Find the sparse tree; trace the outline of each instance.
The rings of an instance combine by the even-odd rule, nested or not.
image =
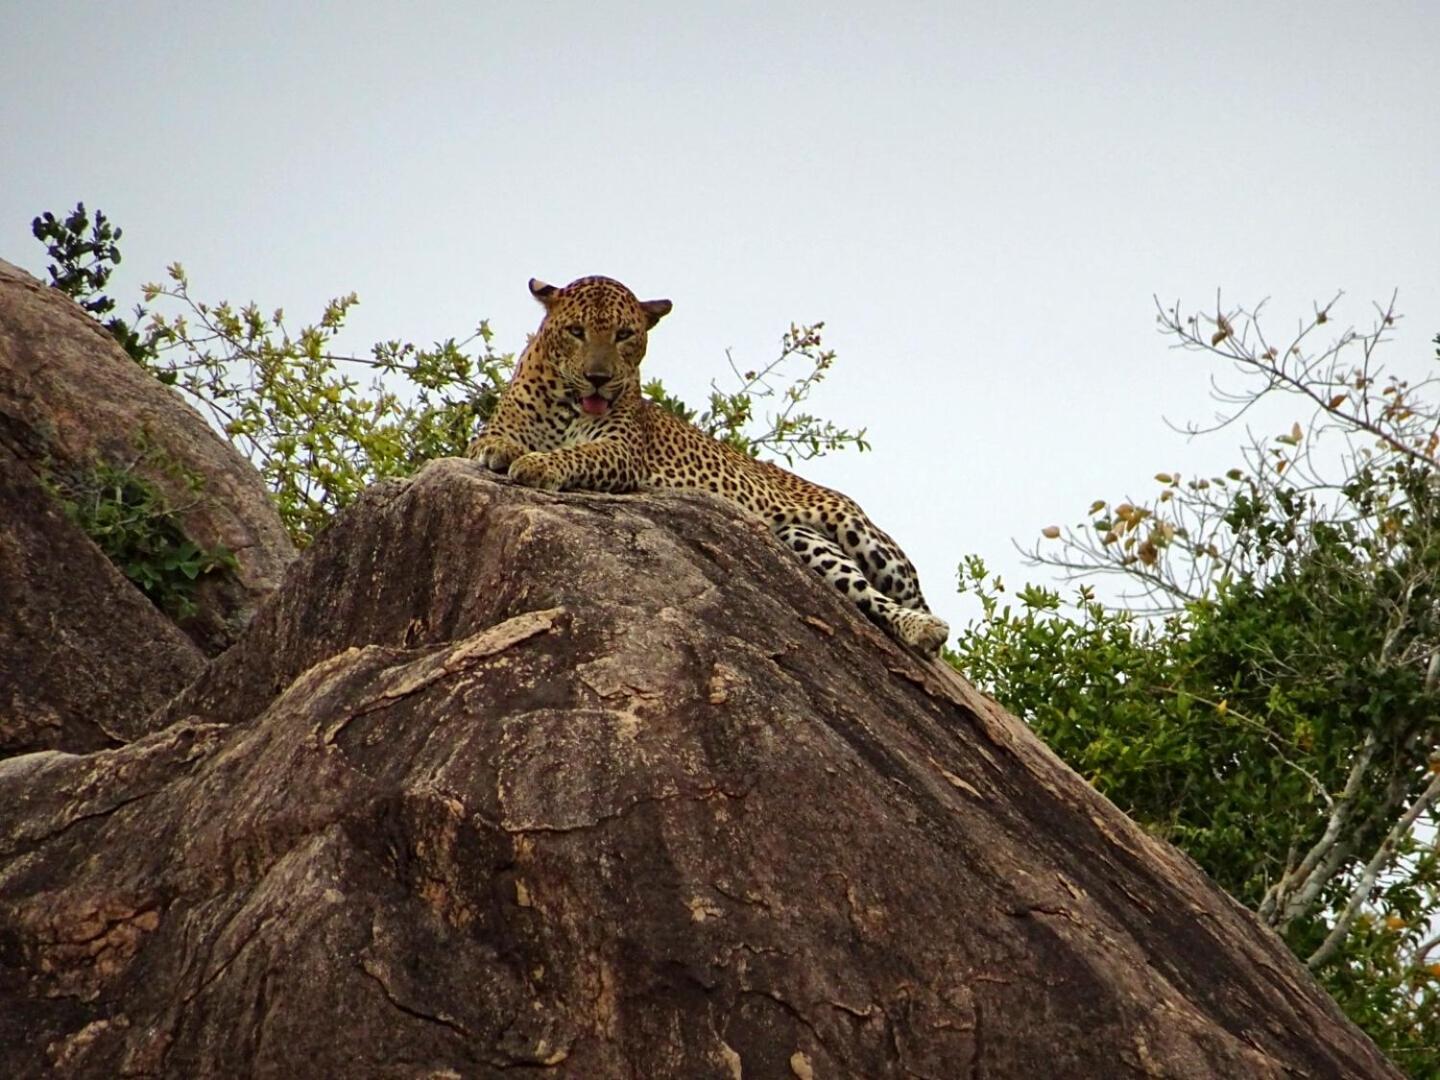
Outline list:
[[[1047,741],[1131,815],[1182,847],[1289,942],[1356,1020],[1417,1077],[1440,1075],[1440,859],[1436,846],[1440,796],[1440,397],[1434,377],[1412,382],[1386,371],[1379,355],[1397,319],[1392,299],[1367,330],[1346,329],[1325,340],[1339,297],[1313,311],[1284,342],[1271,339],[1258,307],[1184,316],[1179,305],[1159,308],[1159,328],[1180,349],[1228,361],[1238,382],[1214,386],[1224,410],[1207,431],[1227,430],[1283,402],[1298,416],[1271,440],[1249,439],[1239,466],[1218,477],[1159,472],[1151,498],[1094,501],[1080,525],[1048,528],[1030,556],[1081,585],[1077,604],[1067,609],[1053,590],[1027,587],[1012,602],[978,559],[967,561],[961,586],[980,594],[985,615],[961,637],[956,663],[1031,722]],[[1097,585],[1108,579],[1121,585],[1119,610],[1099,603]]]

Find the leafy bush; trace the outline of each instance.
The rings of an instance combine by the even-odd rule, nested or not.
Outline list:
[[[265,314],[257,305],[212,304],[193,298],[184,269],[176,263],[168,269],[169,284],[145,286],[146,302],[167,301],[177,314],[153,313],[147,324],[147,338],[155,352],[148,366],[164,382],[175,387],[214,422],[259,469],[293,538],[302,545],[374,480],[408,474],[429,458],[462,452],[479,420],[490,412],[513,366],[513,358],[492,351],[490,330],[484,322],[465,340],[448,339],[426,350],[397,340],[377,343],[367,359],[338,354],[335,340],[357,298],[351,294],[329,301],[317,322],[292,332],[281,308]],[[368,371],[372,378],[363,386],[356,371]]]
[[[194,598],[198,584],[204,577],[236,568],[234,556],[223,545],[204,550],[186,535],[183,528],[184,506],[173,506],[163,492],[132,467],[97,462],[87,471],[71,475],[49,474],[46,482],[67,513],[131,582],[174,621],[181,622],[197,613]],[[197,498],[201,497],[203,479],[187,472],[182,478]],[[154,452],[145,455],[154,464]]]

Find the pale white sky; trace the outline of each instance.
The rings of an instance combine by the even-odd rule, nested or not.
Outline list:
[[[1342,320],[1369,321],[1369,302],[1399,287],[1404,321],[1390,359],[1419,369],[1440,326],[1440,5],[1432,3],[795,4],[133,3],[0,2],[0,256],[43,274],[28,222],[39,210],[98,205],[125,229],[125,263],[111,290],[125,304],[172,259],[185,263],[199,296],[282,306],[296,320],[352,288],[362,297],[345,342],[361,352],[375,339],[462,336],[488,316],[503,347],[518,348],[540,315],[524,284],[603,272],[676,307],[653,336],[647,367],[693,403],[725,368],[725,347],[744,365],[768,360],[789,321],[824,319],[841,361],[814,406],[841,424],[868,426],[876,450],[808,464],[799,471],[853,495],[914,556],[933,607],[959,625],[968,611],[954,595],[954,568],[963,552],[981,552],[1013,581],[1047,576],[1022,567],[1009,541],[1079,517],[1092,498],[1147,493],[1154,471],[1228,466],[1233,438],[1188,445],[1161,422],[1209,417],[1204,362],[1168,351],[1154,330],[1151,294],[1206,305],[1219,285],[1236,302],[1268,297],[1282,326],[1343,287]]]

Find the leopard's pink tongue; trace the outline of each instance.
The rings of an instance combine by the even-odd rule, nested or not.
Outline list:
[[[585,413],[597,416],[603,415],[610,409],[610,402],[604,397],[600,395],[591,395],[581,399],[580,404]]]

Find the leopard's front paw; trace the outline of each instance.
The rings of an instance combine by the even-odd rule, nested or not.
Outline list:
[[[564,478],[554,464],[552,454],[548,452],[528,452],[516,459],[510,466],[508,475],[513,480],[525,486],[549,490],[557,490],[562,486]]]
[[[496,434],[482,434],[472,441],[465,451],[466,457],[476,459],[491,470],[502,472],[507,470],[515,460],[526,454],[525,447],[509,437]]]
[[[926,653],[939,654],[949,635],[948,624],[932,614],[912,609],[902,609],[895,614],[894,624],[898,635],[905,643],[913,646]]]

